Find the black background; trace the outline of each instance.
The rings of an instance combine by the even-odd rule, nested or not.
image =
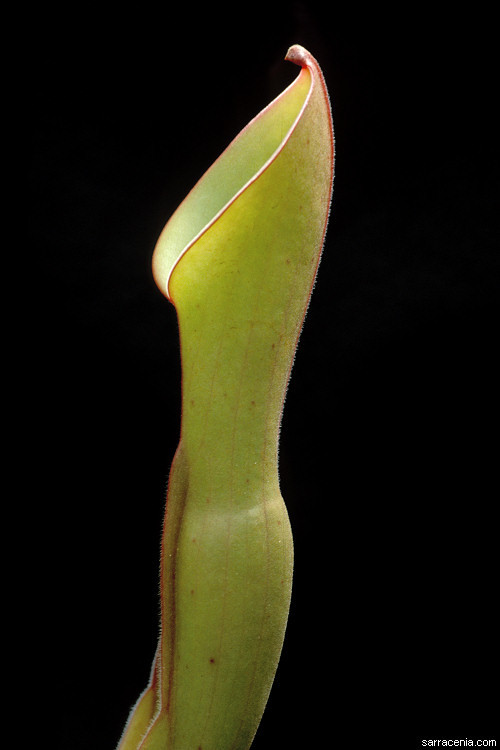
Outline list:
[[[157,636],[159,542],[168,469],[179,438],[180,368],[175,312],[154,286],[149,265],[157,236],[179,202],[237,132],[296,76],[297,68],[282,61],[290,44],[304,44],[320,62],[331,94],[336,136],[336,168],[333,209],[318,279],[300,342],[286,402],[281,435],[280,476],[294,531],[296,558],[294,594],[286,642],[276,681],[252,750],[283,748],[417,748],[423,738],[495,737],[498,579],[493,569],[498,538],[493,513],[498,501],[498,214],[495,22],[478,3],[448,12],[429,2],[408,8],[291,2],[223,5],[132,5],[112,11],[73,5],[72,10],[30,15],[23,94],[28,112],[30,202],[23,309],[31,311],[21,336],[27,357],[29,423],[20,450],[37,477],[29,501],[42,550],[36,562],[43,595],[32,618],[50,633],[35,657],[45,663],[41,688],[58,699],[50,746],[58,750],[114,750],[129,709],[146,683]]]

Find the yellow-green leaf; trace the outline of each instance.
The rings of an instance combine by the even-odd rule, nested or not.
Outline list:
[[[180,330],[182,370],[182,433],[169,478],[161,562],[161,636],[152,679],[129,720],[118,750],[249,750],[267,701],[282,648],[291,594],[293,555],[291,530],[278,479],[278,436],[284,397],[299,336],[318,267],[329,212],[333,177],[333,134],[329,102],[323,77],[314,57],[297,44],[290,49],[286,58],[302,67],[295,81],[243,130],[195,186],[165,226],[154,252],[153,269],[158,288],[175,304]]]

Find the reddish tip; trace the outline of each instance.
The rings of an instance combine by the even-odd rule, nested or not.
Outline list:
[[[296,44],[290,47],[285,58],[286,61],[289,61],[303,67],[310,67],[314,61],[310,53],[303,47],[300,45]]]

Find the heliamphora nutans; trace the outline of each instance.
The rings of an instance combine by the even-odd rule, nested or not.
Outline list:
[[[280,656],[290,604],[293,561],[292,534],[278,479],[278,438],[284,398],[299,337],[322,252],[332,194],[334,141],[328,93],[318,63],[302,46],[293,45],[285,58],[301,67],[297,79],[244,128],[190,192],[165,226],[154,252],[153,271],[156,284],[176,308],[180,333],[182,373],[182,413],[180,441],[170,471],[162,544],[161,575],[161,634],[149,684],[133,708],[117,750],[248,750],[263,714]]]

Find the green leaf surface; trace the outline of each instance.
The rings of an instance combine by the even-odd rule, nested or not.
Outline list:
[[[293,553],[291,530],[278,479],[278,440],[282,409],[295,351],[320,259],[331,201],[333,174],[333,134],[328,95],[318,64],[305,49],[295,44],[285,58],[302,67],[295,81],[243,130],[195,186],[170,219],[157,242],[152,269],[159,288],[175,305],[180,329],[182,369],[182,418],[180,442],[170,473],[162,546],[161,579],[161,637],[151,681],[132,714],[118,750],[249,750],[267,701],[282,647],[291,596]]]

